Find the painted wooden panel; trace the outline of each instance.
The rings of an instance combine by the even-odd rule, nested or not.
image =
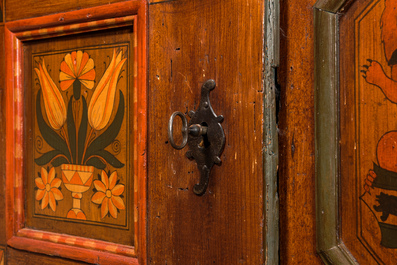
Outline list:
[[[127,29],[64,38],[54,41],[45,41],[33,42],[26,47],[26,72],[29,79],[26,83],[29,93],[27,103],[30,110],[26,111],[27,126],[31,132],[28,143],[29,155],[27,159],[28,176],[27,185],[27,222],[28,226],[44,229],[51,227],[50,231],[86,236],[131,245],[134,240],[131,232],[129,237],[123,232],[117,232],[113,229],[133,231],[133,172],[133,143],[131,138],[132,116],[133,76],[129,73],[133,72],[133,42],[131,30]],[[95,229],[77,229],[76,223],[95,225]],[[113,227],[105,232],[105,227]],[[85,234],[77,231],[86,230]]]
[[[341,75],[340,98],[341,178],[342,240],[360,264],[394,264],[397,260],[397,203],[397,188],[396,184],[397,174],[397,154],[396,150],[397,136],[396,130],[397,104],[397,96],[395,87],[396,79],[396,56],[397,42],[395,36],[397,13],[397,5],[395,1],[387,0],[375,0],[371,1],[356,1],[341,19],[341,42],[340,55]]]
[[[108,6],[75,11],[62,14],[62,21],[55,15],[6,23],[5,37],[7,89],[6,112],[7,161],[6,168],[6,237],[8,246],[17,249],[94,263],[125,264],[138,264],[138,243],[140,252],[140,264],[145,264],[146,217],[146,183],[145,154],[138,156],[146,147],[146,26],[146,3],[138,1],[129,1]],[[94,14],[88,17],[81,14]]]

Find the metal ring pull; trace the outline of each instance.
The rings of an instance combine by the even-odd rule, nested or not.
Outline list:
[[[168,134],[169,140],[173,148],[177,149],[178,150],[182,149],[186,146],[188,139],[188,125],[186,117],[184,116],[182,112],[178,111],[175,111],[171,116],[169,120],[168,129]],[[173,126],[174,120],[176,116],[178,116],[181,118],[182,122],[182,128],[181,133],[182,131],[183,140],[181,145],[177,145],[174,140],[173,133]]]

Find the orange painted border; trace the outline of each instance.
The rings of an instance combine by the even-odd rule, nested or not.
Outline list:
[[[7,244],[15,248],[45,254],[58,256],[98,264],[147,264],[147,217],[147,154],[147,56],[147,25],[148,9],[146,0],[133,0],[124,2],[41,17],[9,22],[5,24],[6,86],[6,227]],[[24,126],[24,108],[23,73],[22,69],[23,61],[22,43],[32,39],[51,38],[55,36],[73,34],[112,27],[120,27],[134,22],[135,41],[134,46],[135,59],[134,88],[134,189],[134,222],[135,230],[134,247],[102,241],[24,228],[25,219],[24,212]]]

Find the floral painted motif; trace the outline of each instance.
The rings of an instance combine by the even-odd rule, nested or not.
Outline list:
[[[113,218],[117,218],[118,210],[122,210],[125,209],[125,205],[123,199],[120,197],[124,191],[124,184],[118,184],[117,175],[117,171],[114,171],[109,178],[105,171],[102,170],[101,176],[101,180],[95,180],[94,185],[97,191],[92,197],[91,200],[93,203],[101,205],[101,218],[103,218],[109,213]]]
[[[61,90],[64,91],[68,89],[72,85],[76,79],[88,89],[92,89],[94,86],[95,75],[94,62],[92,58],[89,58],[89,55],[85,52],[79,51],[75,51],[67,54],[61,64],[61,70],[59,78],[60,82]]]
[[[62,182],[59,178],[56,178],[55,168],[51,168],[49,172],[43,167],[41,167],[41,172],[39,173],[39,177],[34,180],[38,189],[36,193],[36,200],[41,202],[41,209],[45,209],[48,205],[55,213],[56,209],[56,201],[59,201],[63,199],[63,195],[59,188]]]
[[[41,209],[45,209],[48,205],[54,212],[56,208],[56,201],[64,198],[58,189],[63,181],[65,188],[72,193],[72,207],[66,215],[67,218],[86,220],[87,216],[82,208],[82,203],[83,194],[92,188],[93,175],[95,170],[101,170],[101,181],[97,180],[94,183],[95,187],[92,202],[100,205],[102,219],[107,215],[117,218],[119,210],[126,209],[123,199],[124,185],[118,183],[116,170],[109,177],[104,170],[118,169],[126,166],[115,156],[119,154],[109,147],[115,142],[123,124],[125,109],[125,101],[123,91],[117,87],[126,60],[125,51],[121,49],[113,49],[112,58],[95,88],[96,71],[94,61],[87,52],[77,50],[66,54],[61,62],[59,78],[60,85],[59,89],[48,72],[43,59],[35,70],[38,76],[41,89],[37,90],[36,101],[36,119],[40,135],[50,148],[46,148],[34,161],[41,169],[41,178],[36,178],[36,184],[39,189],[35,199],[40,201]],[[62,173],[62,181],[55,178],[55,168],[59,168]],[[43,167],[49,164],[53,165],[48,174]],[[43,114],[47,113],[47,121]],[[87,89],[93,89],[91,93]]]
[[[118,80],[120,72],[127,58],[122,59],[123,55],[121,49],[116,56],[116,51],[114,50],[112,59],[109,66],[104,74],[95,90],[90,102],[88,109],[88,120],[90,124],[93,129],[98,131],[103,129],[108,123],[112,114],[115,101],[116,91],[116,87]]]
[[[94,62],[86,52],[78,51],[67,54],[61,64],[61,90],[67,89],[73,83],[73,94],[68,100],[67,108],[59,90],[49,75],[44,65],[39,65],[41,70],[35,69],[39,76],[41,88],[37,95],[37,120],[40,131],[45,141],[54,148],[34,161],[40,166],[50,163],[55,167],[65,164],[86,165],[95,167],[99,169],[104,169],[108,163],[117,169],[125,166],[114,155],[105,150],[116,138],[122,124],[124,115],[124,94],[119,90],[119,101],[116,112],[112,121],[110,119],[113,113],[120,72],[126,60],[123,56],[123,52],[114,50],[112,60],[98,84],[88,104],[86,96],[81,95],[81,84],[93,88],[95,75]],[[51,129],[42,117],[40,96],[43,95],[46,110]],[[51,132],[52,129],[57,130],[61,129],[60,134]]]
[[[39,68],[35,68],[36,73],[37,73],[42,90],[44,105],[47,116],[49,122],[51,127],[55,130],[61,129],[64,124],[66,120],[66,107],[64,101],[60,92],[51,77],[50,77],[45,65],[44,58],[42,64],[39,63]]]

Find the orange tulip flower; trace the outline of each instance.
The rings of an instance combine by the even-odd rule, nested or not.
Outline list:
[[[47,70],[43,59],[42,65],[39,62],[39,68],[34,68],[39,78],[40,85],[41,85],[44,102],[45,109],[49,123],[54,130],[59,130],[64,124],[66,120],[67,113],[65,104],[62,96],[58,88],[50,76]]]
[[[108,123],[110,119],[113,109],[115,101],[116,89],[117,84],[120,72],[127,58],[122,59],[122,51],[119,51],[117,55],[114,49],[112,59],[107,69],[98,84],[92,96],[88,109],[88,120],[90,124],[93,129],[98,131],[104,128]]]

